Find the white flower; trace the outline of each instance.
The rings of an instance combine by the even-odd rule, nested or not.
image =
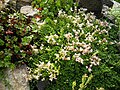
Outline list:
[[[64,35],[67,39],[69,42],[70,38],[74,37],[73,36],[72,33],[67,33],[69,34],[64,34]]]
[[[56,34],[53,35],[54,38],[58,38],[59,36]]]
[[[40,64],[34,64],[38,67],[33,71],[29,72],[30,76],[29,74],[29,77],[33,77],[29,79],[31,80],[32,78],[39,80],[39,77],[43,76],[41,77],[44,77],[40,80],[44,81],[45,79],[45,78],[42,73],[42,71],[45,71],[47,72],[49,76],[49,80],[53,81],[51,80],[56,79],[57,79],[56,76],[59,75],[59,70],[55,67],[53,63],[50,63],[50,60],[47,64],[43,62],[40,62]],[[44,73],[45,72],[43,72],[43,73]]]
[[[60,58],[59,54],[55,54],[56,58],[59,59]]]
[[[71,19],[74,17],[71,15],[69,15],[68,18]]]
[[[57,23],[57,20],[54,20],[55,23]]]
[[[29,74],[28,75],[27,79],[30,80],[32,80],[33,77]]]
[[[38,54],[39,53],[39,49],[34,49],[32,50],[36,53],[34,54]]]
[[[67,46],[67,50],[74,50],[75,49],[74,46]]]
[[[47,64],[48,67],[50,67],[51,63],[50,64],[50,60]]]
[[[100,25],[105,27],[108,26],[108,22],[104,21],[106,22],[100,21]]]
[[[53,37],[51,40],[51,44],[54,44],[52,45],[56,44],[56,41]]]
[[[98,33],[100,34],[107,33],[108,35],[108,31],[105,29],[102,30]]]
[[[77,24],[80,30],[81,28],[82,30],[83,25],[85,24],[83,23],[79,24]]]
[[[71,42],[73,43],[68,45],[73,45],[73,46],[77,43],[74,41]]]
[[[90,73],[92,71],[91,67],[93,66],[91,64],[90,66],[86,66],[86,67]]]
[[[73,11],[73,8],[70,8],[70,11]]]
[[[46,23],[44,22],[37,22],[38,28],[42,28],[40,27]]]
[[[116,44],[113,42],[108,43],[111,45]]]
[[[67,28],[71,27],[70,26],[69,22],[68,24],[67,22]]]
[[[77,7],[75,6],[74,5],[74,10],[77,11]]]
[[[37,48],[37,46],[35,45],[31,45],[32,50],[33,49]]]
[[[103,38],[102,42],[108,42],[106,38]]]
[[[75,45],[80,46],[82,46],[82,43],[79,42],[75,42]]]
[[[80,53],[76,54],[76,53],[72,56],[74,57],[76,62],[79,62],[83,64],[83,60],[80,56],[81,54]]]
[[[82,42],[81,46],[84,48],[86,48],[90,45],[85,44],[87,43]]]
[[[86,22],[87,27],[89,27],[93,26],[93,23],[90,23],[87,19],[87,24]]]
[[[70,57],[66,57],[65,60],[70,60]]]
[[[58,37],[58,35],[54,34],[56,35],[44,36],[48,39],[47,42],[49,43],[54,45],[55,44],[59,44],[55,42],[57,41],[55,39],[59,38]]]
[[[77,62],[79,62],[83,64],[83,59],[80,57],[79,57],[74,60]]]
[[[91,60],[91,64],[94,65],[99,65],[99,62],[102,60],[100,58],[95,55],[94,55],[89,59]]]
[[[79,49],[80,53],[81,52],[84,50],[81,46]]]
[[[51,73],[49,77],[49,80],[52,81],[54,80],[52,79],[57,79],[55,74],[53,73]]]
[[[86,10],[87,12],[87,8],[86,8],[81,9],[85,12]]]
[[[88,41],[93,42],[95,40],[93,36],[92,35],[88,35],[85,40]]]
[[[45,44],[41,44],[40,49],[41,51],[43,49],[44,45]]]
[[[83,55],[89,53],[89,49],[84,49],[82,53]]]
[[[33,75],[31,76],[37,80],[39,80],[39,76],[37,75]]]
[[[80,57],[81,54],[79,52],[78,54],[76,53],[72,56],[76,58],[79,57]]]
[[[67,55],[67,53],[68,51],[63,49],[62,48],[59,52],[61,58],[64,60]]]
[[[45,78],[42,78],[41,81],[45,81]]]
[[[62,10],[59,10],[58,15],[59,16],[63,13]]]

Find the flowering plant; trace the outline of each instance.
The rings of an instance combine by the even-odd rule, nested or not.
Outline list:
[[[38,67],[33,70],[30,70],[29,74],[30,73],[32,74],[29,76],[29,80],[30,79],[34,78],[38,80],[41,79],[43,81],[46,79],[44,78],[48,76],[50,81],[53,81],[53,79],[57,79],[57,76],[59,73],[58,69],[54,66],[55,65],[49,62],[46,64],[43,62],[39,62],[41,63],[35,65]]]
[[[108,31],[109,31],[111,27],[110,26],[106,21],[101,21],[97,19],[95,19],[95,16],[89,13],[90,14],[84,14],[81,10],[78,15],[73,15],[75,16],[68,15],[63,12],[59,11],[58,16],[59,17],[55,20],[51,20],[50,18],[46,18],[45,23],[47,23],[40,27],[40,33],[38,30],[39,35],[40,35],[44,36],[41,38],[44,38],[42,42],[42,47],[41,51],[43,51],[46,53],[41,54],[41,58],[42,57],[46,54],[47,51],[49,55],[48,54],[48,58],[50,55],[51,59],[47,60],[49,61],[49,60],[55,63],[59,63],[62,60],[66,61],[67,60],[72,60],[84,65],[89,71],[90,73],[91,71],[92,66],[98,66],[101,60],[99,53],[103,51],[107,51],[107,47],[104,47],[109,44],[108,39],[109,39],[108,35]]]
[[[80,81],[82,75],[86,73],[92,73],[98,75],[98,73],[96,73],[97,68],[107,68],[104,64],[106,57],[106,55],[112,59],[111,57],[112,53],[110,55],[109,51],[111,47],[115,45],[118,41],[111,40],[110,34],[111,30],[113,27],[113,25],[109,23],[105,20],[101,20],[97,19],[96,18],[92,13],[85,14],[83,9],[79,9],[77,13],[76,12],[71,15],[67,14],[65,11],[61,10],[58,12],[58,16],[53,19],[50,18],[48,14],[47,18],[43,21],[42,19],[36,23],[40,23],[38,25],[39,29],[37,30],[38,34],[35,45],[37,46],[35,47],[40,47],[40,51],[38,53],[39,57],[34,57],[45,63],[52,62],[55,66],[61,68],[57,70],[59,70],[59,74],[57,74],[56,78],[53,77],[52,81],[57,78],[58,81],[62,82],[66,85],[59,83],[61,86],[56,86],[56,90],[58,87],[61,88],[71,88],[67,86],[67,83],[70,82],[72,83],[74,79],[68,79],[71,77],[79,78]],[[37,74],[37,77],[41,78],[40,74]],[[76,75],[72,73],[76,72],[80,72],[78,73]],[[102,87],[101,83],[100,85],[97,85],[98,87]],[[104,72],[104,70],[100,69],[101,71]],[[65,76],[65,79],[61,78]],[[80,84],[81,82],[82,81],[77,82]],[[38,67],[39,68],[37,65],[36,71]],[[52,85],[51,88],[48,89],[52,89]],[[89,84],[88,87],[90,87]],[[66,75],[64,74],[67,73]],[[62,79],[63,81],[60,80]],[[55,82],[58,83],[57,81]]]

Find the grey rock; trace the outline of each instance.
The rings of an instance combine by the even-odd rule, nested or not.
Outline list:
[[[31,2],[33,0],[17,0],[20,1],[27,2]]]
[[[0,0],[0,9],[1,11],[4,7],[5,9],[5,7],[9,1],[10,0]]]
[[[120,15],[119,11],[120,12],[120,3],[117,2],[113,0],[111,2],[113,2],[113,4],[112,7],[110,8],[104,4],[103,6],[102,12],[104,17],[106,18],[107,20],[109,20],[111,23],[115,24],[116,19],[115,16],[117,16]],[[106,0],[106,1],[110,1],[110,0]],[[105,1],[105,0],[104,0]]]
[[[120,3],[117,2],[113,0],[114,6],[113,4],[113,8],[120,8]]]
[[[26,14],[28,16],[35,16],[33,15],[37,14],[37,10],[35,10],[31,7],[33,6],[23,6],[22,8],[21,6],[20,13]]]
[[[32,6],[23,6],[22,8],[21,6],[20,13],[27,14],[33,11],[33,10]]]
[[[103,16],[105,17],[105,18],[112,23],[115,24],[115,17],[113,15],[107,14]]]
[[[5,90],[30,90],[28,81],[28,77],[27,66],[25,65],[21,65],[23,66],[17,66],[14,70],[10,69],[5,70],[5,74],[7,75],[6,79],[9,85],[8,84],[5,88]]]
[[[5,90],[5,86],[1,80],[0,83],[0,90]]]
[[[15,9],[15,10],[19,11],[22,6],[31,5],[31,2],[32,0],[3,0],[3,1],[0,1],[0,10],[8,6],[10,6],[10,8]],[[4,1],[4,2],[3,2]]]
[[[109,7],[112,7],[114,3],[110,0],[103,0],[103,4]]]
[[[19,10],[20,10],[20,8],[24,6],[28,6],[31,5],[31,0],[17,0],[16,3],[16,9]]]
[[[45,90],[45,89],[49,83],[49,81],[38,81],[37,86],[38,90]]]
[[[76,0],[74,1],[78,2],[79,5],[78,8],[82,8],[80,7],[88,9],[87,10],[87,12],[94,12],[96,16],[97,14],[97,16],[101,15],[101,13],[103,6],[103,1],[101,0]]]

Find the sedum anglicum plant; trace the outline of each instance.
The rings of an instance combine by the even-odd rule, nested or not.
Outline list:
[[[30,79],[34,78],[38,80],[41,79],[43,82],[45,79],[45,77],[49,77],[49,80],[52,81],[54,80],[52,79],[57,79],[57,75],[59,75],[59,69],[58,71],[57,67],[54,66],[54,64],[49,62],[46,64],[43,62],[39,62],[39,64],[34,64],[38,67],[33,70],[30,70],[29,74],[30,73],[32,74],[29,76],[29,80]]]
[[[114,25],[109,23],[105,20],[101,20],[97,19],[96,18],[92,13],[85,14],[83,9],[79,9],[77,13],[73,13],[72,15],[66,14],[68,13],[64,11],[59,9],[57,17],[52,18],[48,16],[43,21],[42,19],[36,22],[39,28],[35,31],[39,34],[34,38],[37,38],[33,40],[36,41],[35,46],[40,48],[38,55],[35,60],[39,60],[46,63],[50,62],[55,65],[54,70],[56,71],[55,67],[60,68],[56,70],[60,73],[56,75],[54,79],[54,74],[51,80],[50,77],[52,75],[50,75],[48,70],[47,69],[48,74],[45,79],[40,78],[43,77],[41,71],[36,74],[36,70],[38,70],[40,64],[36,65],[36,68],[32,67],[31,70],[34,69],[33,73],[31,73],[32,76],[36,76],[37,77],[32,77],[42,80],[50,80],[54,82],[55,79],[58,84],[57,80],[59,80],[65,84],[66,85],[64,85],[60,83],[60,88],[57,84],[56,89],[61,88],[70,88],[65,86],[68,84],[66,83],[71,82],[71,83],[75,80],[71,81],[70,82],[69,76],[74,77],[74,72],[78,72],[76,71],[77,69],[80,74],[76,73],[81,76],[86,73],[89,74],[93,74],[92,78],[94,78],[94,74],[98,75],[101,71],[98,73],[96,72],[97,68],[102,68],[103,70],[102,72],[107,72],[111,70],[112,67],[108,69],[104,64],[104,62],[108,61],[106,60],[107,58],[105,57],[109,57],[109,59],[113,59],[111,57],[112,53],[109,52],[109,48],[113,46],[118,42],[116,41],[111,39],[109,32],[111,32],[111,30],[113,26]],[[85,88],[89,87],[89,83],[93,82],[90,80],[87,86],[87,87],[81,86],[81,88]],[[95,87],[96,90],[96,87],[104,87],[100,84]],[[67,71],[67,69],[70,74],[70,76],[68,74],[64,75]],[[83,82],[79,81],[78,84],[82,83]],[[48,87],[48,90],[53,88]],[[64,76],[64,79],[60,77]],[[75,88],[79,89],[79,86]],[[78,79],[81,80],[81,77]],[[103,68],[107,68],[105,70]],[[65,81],[61,81],[61,79],[63,80]],[[45,66],[41,67],[44,68],[44,67]],[[117,58],[117,53],[116,56]],[[107,87],[106,85],[105,88]]]
[[[45,20],[45,24],[41,26],[39,32],[38,30],[39,35],[43,36],[41,39],[43,40],[42,43],[43,46],[41,51],[44,51],[45,53],[41,54],[41,57],[45,57],[43,56],[48,53],[48,56],[46,57],[51,58],[49,60],[55,63],[59,63],[62,60],[67,61],[72,60],[78,63],[85,65],[86,69],[90,72],[92,71],[92,67],[95,66],[99,65],[101,60],[100,53],[103,51],[107,51],[108,48],[106,46],[111,42],[108,42],[109,37],[108,36],[108,31],[109,31],[111,27],[110,24],[105,21],[101,21],[97,19],[94,18],[96,17],[92,14],[84,14],[83,11],[80,11],[79,14],[75,14],[74,16],[65,14],[65,12],[59,11],[58,16],[59,17],[54,20],[49,19],[51,18],[46,18]]]

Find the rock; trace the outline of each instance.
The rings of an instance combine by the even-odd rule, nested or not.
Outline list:
[[[26,6],[32,5],[31,4],[31,0],[18,0],[16,3],[16,9],[19,10],[20,10],[21,7]]]
[[[33,10],[32,6],[23,6],[22,8],[21,6],[20,13],[27,14],[33,11]]]
[[[18,11],[19,11],[22,6],[31,5],[31,0],[1,0],[3,1],[0,0],[0,10],[3,8],[7,7],[5,6],[10,6],[10,8],[12,8]]]
[[[20,13],[26,14],[28,16],[32,16],[38,12],[34,10],[33,10],[32,6],[23,6],[22,8],[21,6]]]
[[[87,10],[87,12],[94,12],[96,16],[100,16],[101,14],[101,13],[103,6],[103,1],[101,0],[76,0],[74,1],[78,2],[79,6],[78,8],[86,8]]]
[[[104,18],[108,20],[112,23],[115,24],[115,22],[116,18],[114,17],[120,16],[120,3],[119,3],[115,1],[110,1],[114,3],[113,4],[111,8],[110,8],[104,4],[103,7],[102,11],[103,13]],[[111,0],[107,0],[105,1],[109,1]]]
[[[108,19],[106,20],[113,24],[115,24],[115,20],[116,20],[114,16],[109,14],[107,14],[103,16],[105,17],[103,18]]]
[[[120,8],[120,3],[119,3],[115,1],[113,1],[114,5],[113,4],[113,8]]]
[[[31,2],[33,0],[20,0],[18,1],[27,2]]]
[[[37,86],[38,90],[45,90],[45,89],[49,83],[49,81],[39,81],[37,84]]]
[[[5,86],[0,80],[0,90],[5,90]]]
[[[4,2],[0,1],[0,11],[3,7],[3,3]]]
[[[19,66],[14,69],[15,70],[9,69],[8,68],[5,72],[6,76],[7,75],[6,79],[8,83],[6,87],[5,86],[5,90],[30,90],[28,81],[28,77],[27,66],[25,65],[21,65],[23,66]]]
[[[5,7],[10,0],[0,0],[0,10],[4,8],[5,8]]]
[[[112,7],[114,3],[110,0],[103,0],[103,4],[109,7]]]

